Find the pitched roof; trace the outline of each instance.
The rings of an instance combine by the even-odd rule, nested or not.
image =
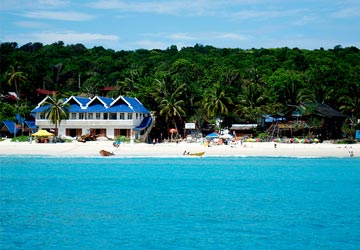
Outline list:
[[[5,121],[4,120],[0,126],[1,127],[5,126],[6,128],[11,134],[18,133],[19,131],[18,127],[17,127],[15,122],[14,121],[6,120]]]
[[[152,117],[150,116],[148,116],[144,118],[142,122],[141,122],[139,126],[136,127],[132,130],[136,131],[140,131],[150,126],[150,125],[152,121]]]
[[[92,112],[107,113],[112,112],[116,113],[117,112],[138,113],[151,114],[143,105],[138,99],[124,96],[120,96],[116,99],[106,97],[102,97],[96,96],[92,99],[88,98],[71,96],[63,103],[70,103],[70,107],[69,111],[73,113],[85,112],[88,113]],[[42,112],[46,107],[42,107],[41,105],[45,100],[39,103],[37,107],[31,113]]]
[[[15,117],[19,124],[20,123],[24,123],[25,120],[24,119],[20,114],[16,114]]]
[[[316,113],[321,116],[330,117],[341,117],[343,118],[347,117],[347,116],[336,110],[325,104],[317,104],[315,107],[315,113]]]
[[[325,104],[315,103],[306,102],[302,102],[298,105],[288,105],[288,108],[279,114],[279,115],[283,116],[293,112],[294,110],[298,110],[300,115],[305,115],[306,113],[323,117],[332,117],[343,118],[347,117],[347,116]]]

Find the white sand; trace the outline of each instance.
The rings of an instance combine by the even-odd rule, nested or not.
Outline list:
[[[293,144],[277,143],[276,149],[273,142],[258,143],[260,142],[245,143],[233,146],[224,145],[207,147],[196,143],[188,143],[184,142],[178,143],[162,143],[154,145],[141,143],[127,144],[121,144],[119,148],[114,148],[111,141],[101,141],[81,143],[76,141],[69,143],[50,143],[46,144],[31,142],[12,142],[8,140],[0,142],[0,155],[38,155],[61,156],[99,156],[99,150],[106,150],[112,152],[117,156],[182,156],[185,150],[193,153],[198,152],[205,151],[204,157],[209,156],[281,156],[304,157],[349,157],[349,151],[353,151],[354,157],[360,157],[360,144],[345,145],[325,143],[317,144]]]

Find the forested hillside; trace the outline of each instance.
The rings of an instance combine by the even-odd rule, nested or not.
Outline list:
[[[40,43],[31,43],[21,46],[16,43],[0,43],[0,72],[1,94],[6,95],[9,91],[16,92],[20,99],[10,105],[2,99],[0,106],[0,120],[13,119],[16,112],[25,113],[32,109],[38,101],[35,90],[39,88],[58,91],[65,96],[76,95],[92,96],[101,94],[101,89],[110,86],[117,87],[106,94],[115,97],[122,95],[136,97],[150,110],[156,112],[161,121],[171,123],[176,121],[179,125],[183,122],[214,122],[215,117],[221,117],[224,121],[224,126],[234,123],[255,121],[260,114],[273,114],[281,110],[287,105],[307,101],[327,104],[353,118],[360,118],[360,53],[358,48],[337,46],[328,50],[320,48],[316,50],[308,50],[296,48],[256,49],[247,50],[239,49],[221,49],[210,46],[196,45],[192,47],[179,48],[172,46],[165,50],[154,50],[118,51],[96,47],[89,49],[80,44],[66,45],[61,41],[50,45],[44,45]]]

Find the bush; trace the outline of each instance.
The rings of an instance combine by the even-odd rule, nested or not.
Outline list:
[[[357,142],[355,140],[349,139],[343,139],[345,140],[341,140],[337,141],[337,144],[354,144]]]
[[[115,140],[118,141],[120,140],[122,143],[126,142],[130,142],[130,138],[129,138],[125,136],[124,136],[120,135],[122,136],[117,136]]]
[[[29,140],[29,136],[24,136],[25,135],[21,136],[18,136],[11,139],[11,142],[28,142]]]

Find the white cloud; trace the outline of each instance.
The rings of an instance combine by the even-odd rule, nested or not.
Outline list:
[[[32,34],[32,39],[28,39],[31,40],[40,41],[46,44],[50,44],[58,41],[62,41],[66,44],[87,43],[94,43],[106,41],[118,41],[120,37],[113,35],[106,35],[95,33],[77,33],[70,31],[72,32],[48,32],[36,33]]]
[[[180,1],[176,0],[170,1],[133,1],[111,0],[99,0],[99,1],[88,4],[89,7],[97,9],[114,9],[125,12],[146,13],[168,14],[177,15],[203,15],[201,14],[212,12],[218,9],[216,6],[221,7],[220,3],[206,0],[199,0],[195,1],[191,0],[184,0]]]
[[[20,22],[15,22],[16,25],[20,27],[29,28],[43,28],[48,26],[44,23],[40,22],[24,21],[18,21]]]
[[[93,18],[93,16],[83,13],[72,11],[32,11],[30,12],[26,12],[26,13],[22,15],[29,18],[44,19],[56,20],[69,21],[85,21],[89,20]]]
[[[163,33],[155,34],[148,34],[148,36],[152,36],[161,37],[168,39],[180,41],[184,41],[205,40],[230,40],[241,41],[249,39],[250,38],[246,35],[242,35],[238,33],[228,32],[201,32],[197,33],[179,33],[167,34]]]
[[[360,17],[360,8],[343,8],[345,9],[341,9],[333,13],[331,16],[337,18],[347,18]]]
[[[176,33],[168,35],[169,38],[173,40],[193,40],[198,39],[193,35],[188,34],[190,33]]]
[[[56,8],[63,7],[69,5],[69,1],[59,0],[38,0],[39,5],[43,7],[51,7]]]
[[[43,9],[60,8],[68,6],[71,2],[64,0],[1,0],[0,9],[1,10],[17,10],[38,9]]]
[[[166,43],[161,41],[144,40],[140,40],[135,42],[136,48],[151,49],[165,49],[170,45]]]
[[[300,13],[305,12],[304,10],[296,9],[291,9],[287,10],[260,10],[262,11],[254,10],[244,10],[236,12],[235,12],[230,16],[237,19],[268,19],[277,18],[288,17],[292,17]]]
[[[213,37],[217,39],[234,40],[240,41],[245,40],[246,40],[250,37],[247,36],[235,33],[229,33],[215,32],[214,34],[213,32]]]

